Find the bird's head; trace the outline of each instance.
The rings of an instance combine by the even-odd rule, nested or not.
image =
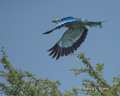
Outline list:
[[[58,24],[59,23],[61,19],[56,19],[58,20],[54,20],[51,22],[56,23]]]

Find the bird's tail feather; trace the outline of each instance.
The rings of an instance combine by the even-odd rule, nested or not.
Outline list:
[[[102,28],[102,23],[104,22],[108,22],[106,21],[94,22],[90,22],[88,21],[84,23],[86,25],[92,27],[97,27]]]
[[[93,27],[97,27],[102,28],[102,22],[90,22],[90,25],[88,26]]]

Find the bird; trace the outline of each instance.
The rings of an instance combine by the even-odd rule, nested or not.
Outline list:
[[[77,50],[78,46],[79,48],[80,46],[84,41],[86,38],[88,31],[87,26],[92,27],[97,27],[102,28],[102,22],[104,21],[97,22],[89,21],[83,18],[75,18],[71,16],[67,17],[66,17],[51,21],[54,23],[56,23],[56,26],[52,29],[42,34],[48,34],[54,31],[55,30],[59,29],[63,27],[67,27],[68,28],[57,43],[51,48],[52,49],[47,50],[52,52],[48,55],[51,56],[52,54],[52,58],[55,58],[55,56],[57,61],[60,57],[69,55],[70,54]]]

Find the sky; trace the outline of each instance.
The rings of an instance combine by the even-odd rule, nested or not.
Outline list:
[[[104,22],[102,28],[92,28],[88,27],[89,30],[86,38],[83,44],[79,47],[75,53],[85,53],[86,58],[91,58],[90,62],[95,69],[97,63],[104,63],[103,76],[106,81],[111,85],[114,83],[112,83],[113,77],[120,75],[120,62],[119,58],[120,50],[119,52],[120,46],[120,29],[119,25],[120,19],[120,13],[119,8],[120,0],[0,0],[0,48],[5,46],[5,51],[7,52],[8,58],[11,62],[11,63],[15,68],[20,69],[24,71],[28,71],[36,75],[36,78],[48,78],[52,81],[60,80],[62,85],[58,88],[63,91],[66,89],[68,90],[72,90],[72,87],[82,87],[82,79],[90,78],[88,74],[81,74],[76,77],[73,72],[68,70],[75,68],[85,68],[84,64],[75,56],[69,56],[60,58],[59,60],[53,59],[49,56],[49,52],[46,51],[51,48],[60,39],[62,35],[68,28],[62,28],[53,32],[53,33],[47,35],[43,35],[43,33],[55,27],[55,24],[50,21],[69,16],[72,16],[76,18],[82,18],[86,19],[90,21],[103,21],[108,20],[108,22]],[[0,63],[0,70],[3,70],[3,67]],[[0,52],[0,59],[2,55]]]

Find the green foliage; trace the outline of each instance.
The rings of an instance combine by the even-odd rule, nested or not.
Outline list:
[[[83,68],[79,68],[81,69],[75,68],[69,70],[72,71],[73,71],[75,75],[79,75],[82,73],[90,74],[88,75],[93,78],[93,80],[87,79],[82,80],[82,82],[83,88],[79,88],[73,87],[72,90],[73,91],[65,90],[65,92],[61,92],[58,88],[61,84],[59,80],[54,82],[49,80],[48,78],[42,79],[43,78],[36,79],[35,75],[27,71],[23,71],[20,69],[15,69],[12,65],[9,60],[7,60],[8,57],[4,51],[2,47],[1,53],[2,51],[3,56],[0,60],[1,63],[4,67],[4,71],[2,70],[0,70],[0,77],[4,79],[8,83],[1,82],[0,80],[0,94],[4,94],[3,93],[8,96],[12,95],[13,96],[77,96],[81,94],[93,96],[119,96],[120,92],[120,76],[114,77],[113,80],[113,85],[108,84],[106,80],[104,80],[103,75],[103,70],[104,64],[97,63],[95,68],[93,68],[90,62],[89,63],[90,58],[85,58],[85,55],[83,54],[77,54],[73,53],[72,55],[77,55],[78,58],[82,60],[82,63],[87,67]]]
[[[118,77],[114,77],[113,82],[117,83],[111,86],[108,84],[106,80],[104,80],[102,73],[103,75],[103,70],[102,72],[104,65],[104,64],[97,63],[95,69],[92,67],[90,61],[89,63],[90,58],[85,58],[85,55],[83,54],[77,54],[73,53],[73,55],[77,55],[78,58],[82,60],[83,64],[87,67],[78,69],[76,68],[70,69],[70,71],[74,71],[74,74],[77,75],[81,74],[82,73],[88,73],[90,77],[91,76],[93,79],[94,77],[94,81],[89,79],[84,79],[82,83],[82,84],[84,88],[84,89],[77,88],[78,91],[84,92],[84,94],[88,94],[92,96],[119,96],[120,92],[120,78]]]
[[[23,71],[19,69],[19,70],[14,68],[7,59],[8,56],[6,56],[4,51],[2,47],[1,53],[2,52],[3,53],[3,57],[0,61],[3,64],[4,68],[9,72],[0,71],[0,77],[4,78],[7,82],[7,83],[0,82],[0,88],[1,94],[4,93],[4,94],[10,96],[8,95],[19,96],[49,96],[47,95],[55,96],[59,96],[59,94],[61,94],[59,90],[58,91],[58,86],[61,85],[59,81],[60,80],[53,82],[46,78],[47,79],[41,79],[43,78],[37,79],[36,80],[35,76],[27,71]]]

